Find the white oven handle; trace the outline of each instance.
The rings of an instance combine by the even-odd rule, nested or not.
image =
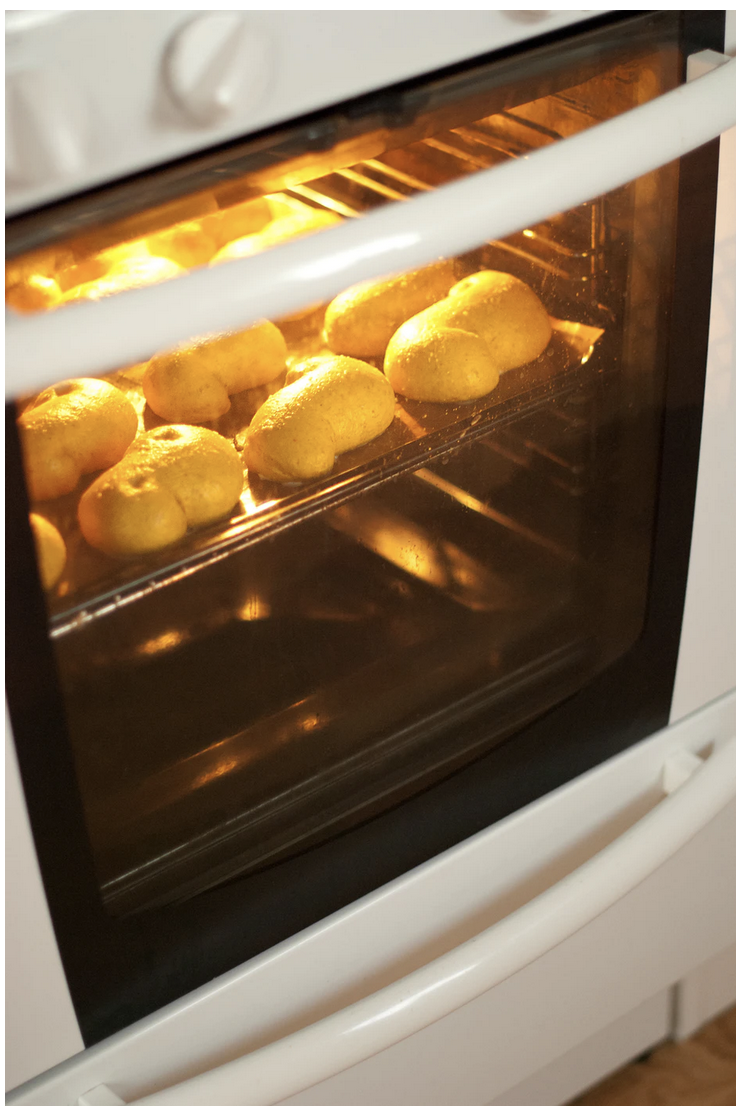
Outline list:
[[[577,932],[632,890],[678,851],[736,797],[736,736],[720,747],[705,761],[685,750],[669,755],[664,764],[663,787],[667,797],[602,851],[533,900],[468,941],[389,986],[289,1036],[186,1081],[136,1100],[137,1106],[271,1106],[366,1059],[434,1023],[494,987]],[[98,1101],[83,1094],[79,1105]]]
[[[497,239],[601,195],[699,147],[736,123],[736,61],[706,50],[697,56],[717,67],[662,96],[567,139],[420,196],[307,238],[291,242],[256,256],[197,271],[155,286],[125,292],[101,301],[75,304],[32,318],[6,312],[6,394],[10,397],[40,388],[65,377],[97,374],[148,359],[152,354],[194,336],[242,328],[263,318],[276,318],[330,298],[352,283],[413,269],[441,257],[458,254],[491,239]]]

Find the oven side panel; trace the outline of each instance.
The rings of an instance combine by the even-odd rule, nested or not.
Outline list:
[[[54,935],[25,805],[7,710],[5,721],[6,824],[6,1012],[6,1090],[11,1089],[56,1064],[81,1051],[84,1047]]]
[[[733,567],[736,562],[736,501],[732,479],[736,468],[736,262],[736,127],[721,136],[710,331],[699,471],[685,607],[670,720],[677,721],[736,686],[736,589],[733,584]],[[736,53],[736,11],[728,12],[726,28],[726,49]]]

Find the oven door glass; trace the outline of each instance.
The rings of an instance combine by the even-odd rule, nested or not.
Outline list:
[[[98,892],[105,915],[120,918],[187,901],[242,876],[267,871],[426,793],[589,686],[634,648],[647,627],[675,286],[680,167],[676,162],[501,241],[485,241],[479,225],[477,247],[402,278],[388,278],[235,335],[192,336],[193,344],[105,375],[19,398],[16,409],[54,662]],[[193,163],[184,196],[181,173],[109,188],[78,234],[80,200],[17,222],[10,239],[36,245],[7,264],[7,301],[17,312],[74,311],[77,300],[101,299],[193,267],[218,265],[397,203],[580,132],[678,85],[684,60],[677,13],[653,13],[577,36],[568,52],[556,46],[450,73],[405,94],[403,116],[381,103],[294,127]]]

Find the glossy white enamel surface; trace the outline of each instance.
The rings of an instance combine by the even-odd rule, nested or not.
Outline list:
[[[568,938],[615,903],[672,856],[736,797],[736,740],[735,736],[686,784],[595,857],[547,891],[483,933],[380,992],[275,1044],[183,1083],[138,1100],[144,1106],[196,1106],[216,1100],[220,1106],[241,1106],[244,1087],[248,1087],[248,1106],[269,1106],[352,1066],[435,1023],[484,994]]]
[[[672,996],[672,989],[668,989],[650,998],[542,1069],[507,1092],[497,1097],[483,1106],[563,1106],[614,1071],[666,1039],[670,1031]]]
[[[676,1007],[675,1034],[677,1039],[687,1038],[736,1002],[736,942],[684,977],[678,984]]]
[[[6,867],[6,1020],[5,1083],[7,1091],[83,1049],[83,1043],[67,986],[47,906],[24,800],[7,709],[5,719],[6,738],[5,761],[6,787],[5,797]]]
[[[736,553],[736,127],[721,137],[719,172],[719,186],[707,370],[697,491],[685,608],[670,719],[678,720],[736,685],[736,587],[734,580]]]
[[[251,68],[261,66],[264,74],[246,95],[234,95],[230,111],[213,119],[195,117],[170,94],[167,68],[177,35],[207,12],[190,11],[98,10],[26,13],[12,12],[6,25],[6,67],[9,75],[54,70],[89,107],[89,139],[84,160],[71,172],[51,175],[39,182],[9,181],[8,212],[14,213],[154,165],[159,164],[421,74],[589,19],[606,11],[426,11],[398,10],[316,11],[294,9],[287,11],[243,11],[245,38],[236,46]]]
[[[284,1078],[283,1093],[300,1081],[294,1066],[305,1034],[330,1032],[345,1014],[355,1025],[388,1010],[393,1012],[356,1032],[370,1038],[373,1051],[386,1046],[386,1022],[396,1019],[396,1038],[401,1037],[419,1005],[468,982],[453,958],[468,953],[474,960],[488,934],[502,935],[513,958],[535,934],[535,915],[547,926],[547,908],[559,894],[586,894],[586,861],[594,867],[613,850],[632,849],[648,819],[677,819],[677,835],[686,831],[692,793],[717,775],[725,791],[736,782],[720,772],[714,759],[660,806],[662,764],[677,750],[726,752],[726,739],[736,731],[736,696],[731,697],[655,736],[291,940],[114,1037],[10,1098],[14,1106],[59,1106],[98,1084],[106,1084],[128,1102],[250,1052],[244,1063],[254,1065],[239,1085],[243,1106],[261,1101],[265,1086],[257,1072],[262,1063],[275,1069],[268,1078]],[[736,873],[716,856],[725,872],[717,881],[708,917],[695,927],[683,917],[678,939],[684,941],[657,973],[617,981],[621,1004],[596,1008],[597,1025],[586,1006],[567,1025],[553,1024],[532,1054],[539,1067],[549,1062],[609,1021],[635,1006],[729,942],[730,914],[718,897],[726,896],[736,911]],[[489,992],[501,1010],[534,1001],[533,993],[516,994],[512,977]],[[498,1094],[528,1074],[523,1050],[499,1069]],[[601,876],[605,896],[620,893],[626,877],[615,872],[611,881]],[[320,1063],[335,1064],[330,1039],[320,1047]],[[205,1085],[197,1102],[228,1101]],[[411,1052],[417,1034],[392,1047]],[[675,845],[674,836],[658,841],[667,851]],[[529,1032],[537,1025],[539,1009],[530,1013]],[[454,1013],[468,1033],[466,1014]],[[571,951],[560,954],[569,972]],[[253,1089],[253,1097],[242,1098],[243,1085]],[[589,949],[594,938],[582,936],[578,939]],[[699,863],[699,878],[706,878],[707,865]],[[433,1041],[441,1031],[437,1022],[430,1035]],[[555,980],[557,952],[549,968]],[[643,979],[650,991],[637,989]]]
[[[125,292],[105,300],[76,304],[36,317],[11,317],[7,328],[6,395],[39,388],[67,376],[91,375],[149,358],[154,352],[196,335],[240,328],[265,317],[273,319],[329,297],[359,280],[411,269],[442,256],[455,255],[490,238],[500,238],[610,190],[697,147],[736,122],[736,59],[646,104],[577,135],[398,205],[391,205],[368,216],[249,258],[194,272],[154,287]]]

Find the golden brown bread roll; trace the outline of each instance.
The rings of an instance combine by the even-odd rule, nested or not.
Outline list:
[[[546,347],[552,334],[549,318],[537,296],[524,282],[506,273],[483,271],[466,278],[452,288],[449,295],[402,325],[388,344],[384,365],[386,375],[396,391],[409,398],[437,402],[465,401],[480,397],[496,387],[500,373],[519,367],[538,357]]]
[[[180,266],[164,257],[155,257],[145,253],[130,256],[122,255],[114,261],[103,276],[76,286],[62,296],[63,303],[87,299],[95,300],[130,289],[160,282],[181,275],[184,271]]]
[[[160,257],[170,260],[184,269],[188,269],[206,264],[217,251],[218,245],[213,235],[209,234],[201,223],[192,221],[180,224],[148,236],[146,240],[148,251],[152,256]]]
[[[50,310],[61,302],[62,295],[60,287],[54,278],[38,274],[34,274],[15,284],[6,291],[6,305],[21,313],[31,313],[44,310]]]
[[[30,253],[8,260],[5,270],[5,284],[6,292],[11,288],[26,281],[31,277],[37,275],[56,279],[60,270],[76,263],[75,253],[69,247],[55,247]]]
[[[97,256],[93,256],[59,270],[55,277],[62,294],[68,292],[79,285],[92,282],[105,275],[109,270],[111,266],[108,261]]]
[[[273,213],[269,202],[264,196],[253,200],[243,202],[205,216],[199,223],[203,231],[214,240],[217,249],[236,239],[258,232],[272,220]]]
[[[29,517],[35,545],[40,577],[45,590],[51,589],[58,581],[63,571],[66,561],[66,546],[59,532],[54,525],[42,516],[32,513]]]
[[[202,423],[218,419],[230,409],[230,395],[271,382],[285,370],[287,349],[285,340],[276,326],[267,321],[246,330],[212,339],[205,339],[156,356],[148,363],[143,378],[143,391],[149,406],[160,417],[172,422]]]
[[[304,364],[304,375],[267,399],[255,415],[246,435],[245,458],[248,469],[279,482],[301,481],[324,475],[332,470],[337,455],[365,444],[386,430],[394,418],[395,398],[392,389],[382,372],[353,358],[337,357]]]
[[[75,488],[81,476],[113,465],[121,459],[137,432],[138,420],[134,407],[122,392],[104,380],[82,378],[66,381],[42,392],[20,417],[18,422],[29,494],[32,500],[44,500],[69,493]]]
[[[367,282],[351,287],[337,296],[328,306],[325,314],[324,335],[327,346],[336,353],[359,357],[378,357],[384,354],[390,338],[403,323],[447,295],[455,281],[454,261],[442,261],[436,264],[388,280]]]
[[[208,429],[181,425],[158,428],[140,435],[120,462],[97,479],[80,498],[78,518],[83,535],[89,544],[112,556],[126,557],[155,551],[179,541],[190,527],[201,527],[228,514],[237,502],[243,487],[243,467],[238,453],[228,440]]]
[[[264,230],[244,236],[232,241],[219,251],[212,260],[213,264],[228,260],[250,256],[294,238],[308,235],[320,230],[336,225],[342,221],[339,216],[334,213],[320,209],[306,208],[302,211],[296,210],[271,222]]]

